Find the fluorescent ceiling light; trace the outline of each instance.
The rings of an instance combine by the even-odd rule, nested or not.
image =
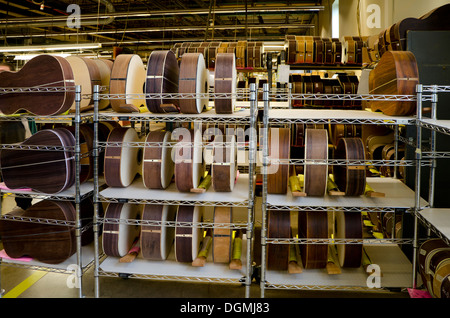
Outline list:
[[[22,54],[20,55],[16,55],[14,59],[15,60],[21,60],[25,61],[30,60],[39,55],[40,54]],[[53,54],[56,56],[64,57],[64,58],[69,56],[72,55],[68,53],[65,53],[61,54]]]
[[[97,43],[77,44],[73,44],[51,45],[27,46],[12,46],[0,47],[0,53],[21,52],[27,52],[48,51],[53,51],[74,50],[93,49],[97,49],[102,47],[101,43]]]

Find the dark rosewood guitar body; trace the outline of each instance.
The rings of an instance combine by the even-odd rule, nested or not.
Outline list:
[[[286,211],[268,210],[268,220],[267,237],[272,239],[277,238],[290,238],[291,232],[290,211]],[[289,244],[268,244],[267,249],[267,266],[269,270],[287,270],[289,262]]]
[[[326,239],[328,236],[328,221],[327,212],[309,211],[299,211],[298,216],[298,222],[299,238],[308,239]],[[302,258],[302,262],[305,269],[319,268],[323,268],[327,265],[328,249],[328,244],[300,244],[300,253]]]
[[[333,167],[333,171],[336,183],[340,190],[344,192],[348,196],[358,196],[364,194],[365,190],[366,181],[365,177],[366,173],[364,165],[352,165],[350,162],[343,165],[337,165]],[[364,145],[361,138],[341,138],[339,141],[334,154],[334,159],[359,160],[364,160],[365,158]]]
[[[18,258],[28,256],[44,263],[53,264],[57,264],[63,262],[76,252],[76,246],[75,227],[68,225],[56,225],[40,223],[24,222],[0,219],[0,233],[5,251],[11,258]],[[46,219],[75,222],[75,208],[72,202],[43,200],[33,205],[25,211],[20,209],[9,212],[8,214],[17,217],[32,217]]]
[[[0,163],[3,179],[7,187],[11,189],[30,188],[37,192],[48,193],[58,193],[68,188],[74,184],[75,180],[75,166],[74,153],[75,139],[73,135],[69,130],[62,128],[48,129],[39,131],[20,144],[24,146],[45,146],[68,147],[63,150],[52,151],[46,150],[39,150],[3,149],[0,153]]]
[[[149,58],[147,66],[147,75],[145,87],[146,94],[163,94],[178,93],[179,69],[179,65],[174,53],[171,51],[153,51]],[[147,107],[150,112],[156,113],[179,112],[179,101],[175,98],[164,98],[147,98],[146,101]]]
[[[58,92],[43,92],[21,93],[4,93],[0,94],[0,112],[7,115],[15,113],[21,110],[25,110],[35,115],[40,115],[45,116],[61,114],[70,109],[75,100],[75,89],[74,76],[70,65],[65,58],[43,54],[36,57],[27,62],[22,69],[16,72],[11,72],[5,71],[0,73],[0,86],[3,88],[26,88],[30,87],[37,88],[65,87],[68,91]]]
[[[268,141],[269,147],[269,158],[274,160],[283,159],[290,159],[290,128],[271,128],[269,131]],[[268,174],[267,178],[268,182],[268,193],[273,194],[282,194],[287,193],[289,174],[289,164],[285,164],[271,163],[268,168]]]

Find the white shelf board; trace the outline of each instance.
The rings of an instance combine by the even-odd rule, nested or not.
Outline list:
[[[138,275],[143,275],[162,276],[168,279],[173,278],[179,279],[184,277],[187,278],[232,280],[237,282],[246,275],[247,252],[247,240],[243,236],[242,243],[242,252],[241,256],[242,268],[239,270],[231,270],[228,263],[214,263],[212,260],[212,249],[209,250],[209,254],[207,258],[206,263],[203,267],[195,267],[190,264],[192,263],[176,262],[174,248],[170,252],[167,259],[161,261],[147,260],[142,258],[141,253],[132,263],[120,263],[118,257],[114,257],[108,256],[103,260],[99,266],[99,270],[110,273],[122,273]]]
[[[418,212],[420,215],[437,230],[450,240],[450,209],[440,208],[426,208]]]
[[[269,109],[269,121],[274,119],[281,120],[329,120],[333,122],[354,121],[368,122],[375,121],[378,123],[393,124],[408,124],[416,118],[403,116],[388,116],[382,113],[365,110],[355,110],[333,109],[298,109]]]
[[[267,270],[266,274],[266,280],[268,285],[285,285],[308,286],[326,286],[349,287],[366,287],[367,283],[368,275],[361,266],[360,268],[342,268],[342,274],[329,275],[325,269],[303,269],[302,273],[296,274],[292,274],[282,271]],[[412,267],[411,263],[401,250],[398,245],[392,244],[380,246],[368,245],[363,245],[372,262],[380,266],[381,275],[380,283],[382,288],[403,287],[412,287]]]
[[[146,120],[165,121],[169,119],[172,121],[182,121],[186,119],[190,119],[191,121],[198,120],[206,120],[210,122],[215,120],[215,119],[224,121],[232,119],[243,120],[249,120],[250,116],[250,112],[249,108],[240,108],[231,114],[217,114],[213,108],[198,114],[170,113],[162,113],[164,114],[147,112],[139,113],[121,113],[110,111],[101,111],[99,114],[99,118],[129,118],[129,120],[133,120],[133,118],[141,120]]]
[[[70,257],[64,261],[58,264],[47,264],[33,259],[29,261],[23,261],[19,259],[14,259],[2,258],[1,261],[3,265],[11,264],[29,267],[36,267],[43,268],[49,270],[62,271],[66,271],[73,272],[74,269],[70,267],[77,264],[77,252]],[[82,268],[93,262],[94,258],[94,243],[92,243],[82,247],[81,252],[81,256]]]
[[[249,199],[249,175],[241,173],[238,178],[234,188],[232,192],[215,192],[212,186],[204,193],[179,192],[174,182],[171,183],[168,188],[163,190],[157,189],[147,189],[144,185],[141,177],[137,177],[131,185],[125,188],[109,187],[100,192],[100,196],[107,199],[112,199],[153,200],[169,201],[174,200],[178,201],[207,202],[216,202],[239,203],[247,202]]]
[[[4,193],[9,193],[26,195],[37,196],[49,196],[59,198],[75,198],[76,193],[76,189],[75,184],[67,189],[58,193],[46,193],[17,189],[2,189],[1,192]],[[87,194],[94,190],[94,181],[87,181],[80,184],[80,196],[82,197]],[[104,181],[99,181],[101,187],[103,182]]]
[[[294,197],[290,191],[286,194],[267,194],[267,200],[268,204],[274,206],[284,206],[288,207],[292,206],[337,207],[350,207],[373,208],[411,208],[415,206],[415,192],[398,179],[391,178],[367,177],[367,182],[375,192],[385,193],[385,197],[367,197],[363,195],[355,197],[347,196],[335,196],[325,195],[321,197]],[[420,205],[425,206],[426,202],[422,199]]]

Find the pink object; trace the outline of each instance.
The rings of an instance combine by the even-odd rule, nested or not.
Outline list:
[[[411,298],[432,298],[428,291],[415,289],[409,288],[408,287],[408,292]]]
[[[26,257],[14,258],[9,257],[6,253],[4,249],[0,251],[0,258],[8,259],[13,260],[29,262],[29,261],[34,260],[30,257]]]
[[[6,186],[4,182],[1,182],[0,185],[0,189],[3,190],[19,191],[31,191],[33,190],[29,188],[15,189],[11,189]]]

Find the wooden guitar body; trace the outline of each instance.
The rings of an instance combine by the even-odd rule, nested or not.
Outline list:
[[[145,205],[143,210],[142,217],[142,221],[150,221],[161,222],[161,225],[147,225],[143,224],[141,227],[140,244],[141,252],[143,259],[158,260],[166,260],[174,243],[174,226],[167,226],[167,222],[174,222],[175,220],[177,208],[176,206],[162,205],[149,205]]]
[[[105,90],[100,91],[100,94],[105,94],[103,95],[109,94],[110,90],[109,89],[111,74],[113,65],[113,61],[106,59],[93,59],[97,66],[100,74],[100,84]],[[107,98],[102,98],[99,102],[98,109],[101,110],[108,108],[110,105],[110,100]]]
[[[171,132],[165,131],[151,131],[146,138],[146,143],[158,143],[162,146],[145,146],[143,152],[142,174],[144,186],[150,189],[166,189],[171,183],[174,173],[174,163],[171,157],[172,146],[170,146],[171,138]]]
[[[419,82],[419,77],[417,63],[413,53],[406,51],[387,51],[382,56],[378,64],[369,74],[369,94],[394,95],[414,95],[416,86]],[[394,116],[396,115],[405,116],[414,114],[416,109],[416,103],[413,101],[366,101],[367,105],[369,105],[372,111],[381,111],[385,114]]]
[[[269,159],[275,161],[279,159],[282,160],[290,159],[290,128],[270,128],[268,137],[269,151]],[[280,164],[278,163],[271,163],[268,168],[268,174],[267,178],[268,188],[267,190],[269,194],[282,194],[287,193],[289,174],[289,164],[285,163]]]
[[[350,162],[342,165],[334,165],[333,170],[335,181],[340,190],[344,192],[348,196],[358,196],[364,194],[366,182],[366,173],[364,165],[352,165]],[[364,146],[361,138],[341,138],[335,151],[334,155],[334,159],[355,160],[364,160],[365,158]]]
[[[150,55],[147,66],[147,71],[145,88],[146,94],[165,94],[178,93],[179,77],[179,65],[174,53],[171,51],[162,50],[164,51],[153,51]],[[179,101],[175,98],[162,98],[146,98],[146,104],[149,112],[156,113],[179,112]]]
[[[141,157],[142,154],[137,147],[127,143],[139,142],[139,138],[134,128],[118,127],[112,130],[108,138],[108,143],[121,143],[121,145],[108,145],[105,150],[104,167],[104,175],[106,184],[111,187],[126,187],[130,185],[139,172],[139,168],[142,160]]]
[[[176,188],[181,192],[190,192],[190,189],[197,188],[203,176],[204,169],[203,162],[202,135],[200,130],[196,129],[197,130],[190,130],[188,136],[179,135],[179,144],[175,145],[175,166],[174,171]]]
[[[74,254],[76,249],[75,227],[70,225],[56,225],[41,223],[14,221],[12,220],[0,219],[0,234],[2,238],[3,246],[7,255],[13,258],[19,258],[24,256],[28,256],[41,262],[49,264],[58,264],[64,261]],[[28,210],[13,210],[7,214],[18,218],[22,217],[25,218],[30,217],[72,222],[75,221],[75,209],[73,203],[66,201],[56,201],[44,200],[32,205]]]
[[[323,196],[326,191],[328,175],[328,165],[310,165],[306,164],[304,168],[304,192],[309,196]],[[328,134],[326,129],[311,129],[306,129],[305,148],[305,160],[328,160]]]
[[[229,192],[233,191],[237,174],[237,149],[235,135],[216,135],[213,144],[213,162],[211,165],[211,171],[212,185],[215,192]]]
[[[198,223],[202,222],[203,212],[199,206],[193,206],[179,205],[176,217],[177,225],[175,229],[175,255],[177,262],[192,262],[198,255],[200,248],[200,244],[202,240],[202,229]],[[193,226],[183,226],[182,222],[191,223]]]
[[[336,231],[336,238],[341,239],[362,239],[362,222],[361,213],[355,212],[351,212],[335,211]],[[349,243],[344,244],[337,244],[336,248],[340,265],[342,267],[349,267],[353,268],[361,266],[362,254],[362,244],[354,243],[356,244]]]
[[[289,211],[269,210],[268,214],[267,237],[272,239],[279,238],[290,238],[291,232],[290,213]],[[270,270],[287,270],[289,262],[289,244],[268,244],[267,249],[267,268]]]
[[[91,59],[81,57],[77,56],[70,56],[66,58],[66,59],[71,65],[74,76],[75,85],[81,85],[81,95],[91,96],[91,98],[82,98],[80,102],[80,111],[82,112],[94,109],[93,108],[93,89],[95,85],[101,85],[101,75],[98,67],[96,63]],[[75,113],[76,107],[75,101],[71,107],[70,111]]]
[[[213,229],[212,246],[212,251],[213,259],[214,263],[228,263],[231,261],[232,251],[232,229],[222,225],[222,227],[218,227]],[[214,207],[214,224],[225,224],[232,223],[232,207]]]
[[[110,203],[106,209],[105,214],[105,219],[114,219],[114,222],[105,222],[103,226],[102,244],[105,255],[117,257],[123,257],[128,253],[135,241],[139,236],[140,227],[136,225],[132,225],[125,223],[129,220],[140,220],[140,210],[139,205],[127,203]]]
[[[75,181],[75,163],[74,156],[75,138],[69,130],[62,128],[55,129],[47,129],[39,131],[21,143],[24,146],[38,146],[61,147],[61,150],[54,151],[44,150],[3,149],[0,153],[0,165],[3,178],[6,186],[11,189],[30,188],[37,192],[48,193],[58,193],[72,186]]]
[[[328,223],[327,212],[309,211],[298,211],[298,224],[299,238],[310,239],[324,239],[328,238]],[[327,265],[328,249],[327,244],[300,244],[300,253],[302,258],[302,262],[305,269],[323,268]]]
[[[146,76],[146,69],[140,56],[136,54],[120,54],[115,60],[112,68],[110,82],[110,94],[116,94],[125,95],[118,98],[111,99],[111,106],[114,111],[128,113],[134,112],[147,111],[145,108],[146,102],[143,96]]]
[[[201,53],[185,53],[182,58],[180,66],[179,81],[179,93],[192,94],[203,94],[207,93],[209,89],[208,76],[208,70],[206,67],[204,58]],[[181,98],[179,102],[181,113],[193,114],[200,113],[208,106],[208,98],[201,96],[195,96],[195,98]]]
[[[232,53],[219,53],[216,58],[216,65],[215,70],[214,87],[215,93],[221,94],[222,93],[232,95],[228,98],[217,98],[214,102],[216,114],[231,114],[234,112],[236,105],[236,88],[237,72],[236,68],[235,55]]]
[[[13,114],[21,110],[25,110],[35,115],[49,116],[63,113],[70,109],[75,99],[75,90],[74,75],[71,67],[68,61],[61,57],[42,54],[28,61],[20,71],[14,72],[5,71],[0,73],[1,88],[19,88],[24,87],[43,88],[62,87],[67,89],[67,91],[57,92],[43,92],[21,93],[4,93],[0,95],[0,112],[7,115]]]

